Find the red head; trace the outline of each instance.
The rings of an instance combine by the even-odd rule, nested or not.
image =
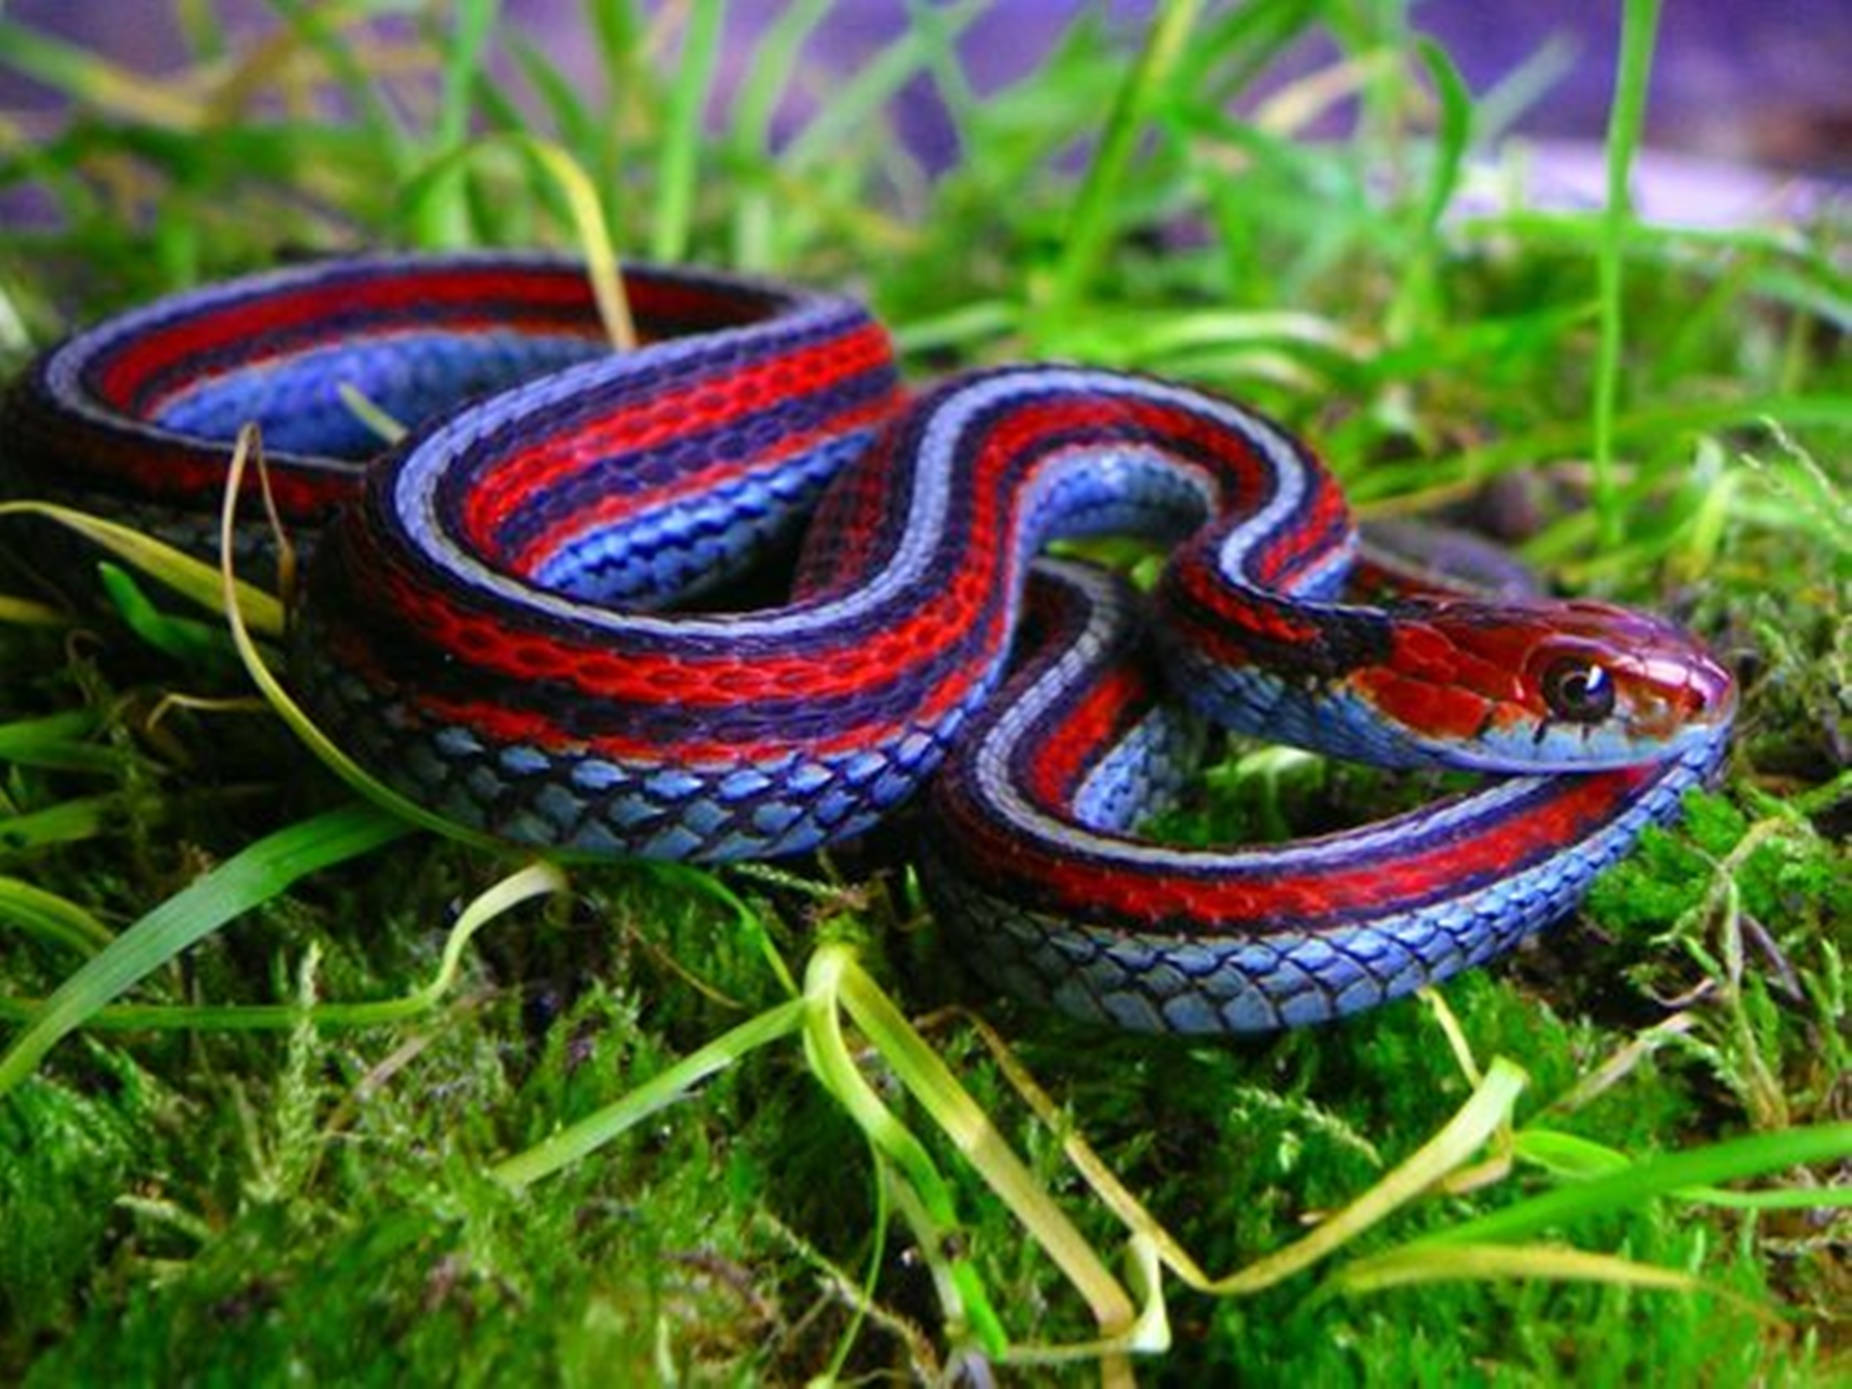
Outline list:
[[[1692,742],[1711,739],[1733,716],[1735,695],[1733,679],[1691,636],[1662,618],[1590,601],[1499,603],[1445,599],[1411,603],[1396,612],[1388,659],[1350,673],[1347,682],[1398,735],[1489,770],[1535,771],[1592,769],[1637,764],[1673,755]]]

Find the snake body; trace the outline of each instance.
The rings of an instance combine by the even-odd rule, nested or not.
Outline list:
[[[11,487],[99,505],[154,508],[169,529],[216,501],[230,437],[257,419],[286,516],[322,530],[292,642],[296,676],[317,719],[383,779],[449,817],[512,840],[591,852],[715,861],[796,854],[864,832],[932,782],[921,852],[922,882],[980,971],[1020,993],[1128,1027],[1196,1032],[1262,1031],[1345,1015],[1489,957],[1573,907],[1590,880],[1717,763],[1734,706],[1730,677],[1669,623],[1607,606],[1424,595],[1381,606],[1342,600],[1356,539],[1340,488],[1312,453],[1265,417],[1197,389],[1138,376],[1052,364],[991,368],[903,397],[884,330],[854,301],[705,273],[629,268],[626,283],[648,345],[609,354],[581,271],[542,257],[369,258],[305,267],[178,296],[78,335],[28,369],[4,405]],[[1138,839],[1137,820],[1181,787],[1203,720],[1397,767],[1455,765],[1518,775],[1376,826],[1268,848],[1181,851]],[[1128,532],[1176,547],[1149,599],[1100,572],[1037,558],[1056,539]],[[752,612],[687,611],[686,600],[747,570],[804,532],[789,603]],[[336,389],[342,381],[417,429],[383,459]],[[1009,674],[1029,613],[1039,637]],[[1159,699],[1160,669],[1183,705]]]

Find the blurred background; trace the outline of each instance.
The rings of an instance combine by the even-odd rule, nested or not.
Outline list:
[[[1840,177],[1852,176],[1852,4],[1845,0],[1670,0],[1663,7],[1648,123],[1649,139],[1660,149]],[[1620,21],[1619,0],[1431,0],[1414,6],[1414,22],[1448,48],[1476,92],[1516,78],[1532,94],[1516,129],[1549,139],[1598,139],[1604,124]],[[0,11],[11,22],[64,40],[155,78],[186,64],[189,51],[179,11],[208,12],[231,36],[255,40],[278,23],[262,0],[233,0],[177,6],[146,0],[10,0]],[[965,28],[959,47],[971,88],[981,98],[1032,67],[1082,12],[1102,14],[1133,44],[1152,0],[994,0]],[[912,0],[840,0],[805,47],[802,61],[811,91],[854,72],[907,24],[909,12],[955,7]],[[580,0],[504,0],[501,25],[539,48],[590,93],[601,85]],[[898,134],[928,168],[940,169],[956,159],[940,94],[930,79],[911,82],[891,112]],[[35,134],[59,118],[60,96],[20,70],[19,55],[0,52],[0,108]],[[722,67],[742,68],[755,38],[788,7],[780,0],[737,0],[727,8]],[[1270,77],[1277,83],[1315,69],[1331,57],[1314,42],[1299,45]],[[650,14],[687,9],[672,2],[639,7]]]

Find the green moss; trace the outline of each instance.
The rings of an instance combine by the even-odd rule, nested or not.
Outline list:
[[[699,51],[665,65],[628,5],[587,5],[590,56],[617,93],[607,105],[531,54],[519,60],[531,107],[437,19],[410,40],[421,86],[407,98],[378,30],[279,5],[295,49],[332,71],[356,123],[338,129],[250,109],[207,120],[151,122],[91,65],[55,61],[7,21],[3,60],[53,74],[78,109],[67,131],[0,151],[0,192],[33,183],[58,214],[52,231],[0,230],[0,347],[12,355],[111,309],[298,251],[376,244],[563,240],[558,191],[506,149],[430,177],[458,130],[521,127],[560,138],[596,177],[623,249],[688,240],[692,256],[865,292],[892,326],[913,373],[1047,354],[1182,375],[1245,396],[1314,436],[1362,505],[1429,503],[1521,471],[1543,520],[1526,553],[1567,587],[1684,615],[1749,677],[1724,782],[1601,883],[1581,916],[1442,992],[1477,1058],[1515,1057],[1532,1077],[1516,1118],[1635,1157],[1831,1119],[1842,1108],[1852,891],[1843,769],[1852,667],[1844,431],[1852,416],[1852,365],[1824,324],[1845,310],[1831,233],[1630,234],[1614,427],[1622,484],[1582,507],[1596,370],[1598,218],[1522,212],[1446,227],[1427,217],[1451,176],[1424,141],[1414,83],[1434,83],[1403,6],[1265,0],[1205,15],[1153,102],[1136,158],[1095,176],[1083,215],[1102,256],[1072,252],[1078,181],[1063,153],[1091,146],[1126,77],[1129,45],[1090,11],[1023,83],[982,102],[962,90],[951,45],[971,7],[921,7],[916,27],[837,91],[780,155],[765,150],[760,111],[683,163],[656,154],[699,94]],[[847,1375],[937,1378],[951,1353],[933,1268],[967,1260],[1017,1339],[1089,1337],[1087,1310],[879,1055],[858,1057],[947,1179],[959,1224],[924,1255],[882,1208],[868,1143],[791,1044],[756,1052],[583,1160],[515,1196],[488,1173],[776,1003],[819,939],[843,939],[910,1010],[977,1001],[1078,1129],[1213,1273],[1282,1248],[1431,1138],[1471,1089],[1430,1012],[1412,1001],[1323,1030],[1239,1045],[1109,1036],[978,994],[915,908],[898,835],[787,874],[702,879],[631,868],[574,869],[571,891],[485,928],[441,1002],[389,1025],[250,1028],[237,1005],[398,999],[434,976],[454,914],[511,865],[460,847],[410,839],[298,882],[138,984],[135,1003],[209,1006],[204,1019],[68,1039],[0,1107],[0,1377],[31,1382],[793,1381],[823,1372],[852,1333]],[[1816,1213],[1730,1211],[1655,1199],[1580,1219],[1554,1237],[1678,1270],[1781,1310],[1785,1332],[1713,1295],[1474,1280],[1337,1300],[1314,1296],[1327,1265],[1248,1299],[1214,1299],[1169,1285],[1174,1347],[1151,1376],[1174,1383],[1802,1383],[1844,1370],[1822,1350],[1842,1290]],[[85,637],[0,624],[0,721],[93,710],[93,761],[0,767],[0,820],[78,811],[40,845],[0,850],[1,869],[123,926],[267,832],[315,814],[335,793],[271,719],[154,706],[168,692],[244,693],[204,656],[169,658],[89,615]],[[1160,829],[1185,842],[1310,834],[1418,804],[1452,785],[1299,758],[1231,758]],[[1384,70],[1352,139],[1298,142],[1226,114],[1257,70],[1312,28]],[[1124,1237],[970,1031],[950,1020],[928,1036],[1104,1257]],[[906,164],[879,112],[884,94],[924,70],[945,90],[964,159],[936,183]],[[1525,1166],[1478,1189],[1422,1199],[1343,1253],[1374,1253],[1547,1188],[1556,1180]],[[0,923],[0,1002],[42,998],[77,966],[72,948]],[[27,584],[0,533],[0,593]],[[761,66],[750,80],[774,96],[787,73]],[[187,5],[204,50],[224,40]],[[871,1266],[870,1318],[851,1329]]]

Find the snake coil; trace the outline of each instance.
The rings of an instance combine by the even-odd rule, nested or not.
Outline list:
[[[1194,387],[1059,364],[989,368],[904,396],[884,331],[857,302],[713,273],[628,267],[625,282],[647,344],[630,355],[608,352],[581,268],[546,256],[490,254],[352,259],[291,269],[175,296],[78,334],[31,365],[1,406],[7,488],[129,517],[199,547],[222,486],[230,439],[257,420],[285,518],[321,533],[293,640],[294,672],[317,719],[379,777],[444,815],[514,841],[612,854],[719,860],[800,853],[863,832],[929,785],[919,861],[928,896],[981,972],[1018,993],[1124,1027],[1191,1032],[1260,1032],[1347,1015],[1487,959],[1574,907],[1590,881],[1717,764],[1734,707],[1730,676],[1667,622],[1609,606],[1421,594],[1374,606],[1343,599],[1356,536],[1338,484],[1309,450],[1265,417]],[[1394,766],[1462,766],[1500,774],[1482,789],[1337,835],[1244,849],[1178,849],[1138,838],[1137,821],[1180,789],[1205,719],[1249,733]],[[1038,557],[1052,540],[1128,532],[1176,547],[1149,598],[1099,570]],[[676,609],[802,534],[790,602],[752,613]],[[345,384],[415,430],[385,456],[341,394]]]

